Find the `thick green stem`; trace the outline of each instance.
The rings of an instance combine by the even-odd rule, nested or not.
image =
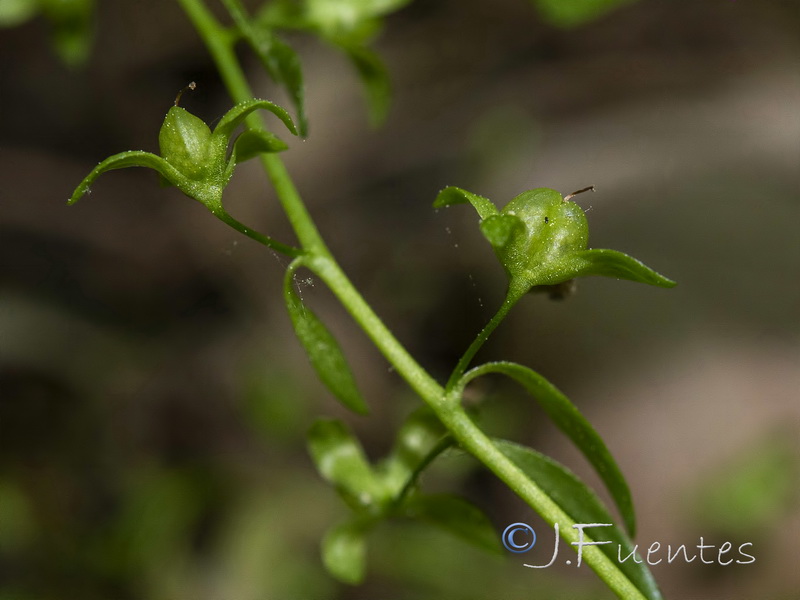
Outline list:
[[[458,443],[494,473],[549,523],[559,523],[564,540],[576,542],[579,534],[572,527],[575,523],[555,502],[512,461],[473,423],[460,404],[460,398],[446,392],[413,358],[397,340],[361,296],[328,251],[280,158],[273,154],[264,154],[261,160],[303,248],[303,263],[324,280],[346,309],[397,371],[434,411]],[[250,99],[252,94],[234,53],[235,36],[219,24],[201,0],[178,0],[208,47],[234,100],[240,102]],[[646,600],[615,564],[595,546],[583,546],[583,556],[587,563],[618,596],[625,600]],[[454,373],[457,381],[479,349],[521,294],[512,291],[498,313],[481,332],[462,358]],[[254,113],[247,118],[247,126],[254,128],[264,128],[260,116]],[[233,227],[252,237],[253,232],[229,217]],[[227,5],[234,10],[242,8],[237,3],[227,1]],[[583,543],[592,542],[587,536]]]

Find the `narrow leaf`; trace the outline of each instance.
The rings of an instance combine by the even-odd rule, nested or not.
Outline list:
[[[308,434],[309,450],[317,468],[323,478],[333,484],[341,491],[345,493],[348,500],[354,500],[357,506],[368,506],[383,500],[386,494],[385,489],[376,478],[363,452],[361,445],[342,422],[336,420],[320,419],[313,424]]]
[[[368,408],[356,385],[355,379],[345,358],[338,344],[333,336],[314,313],[304,305],[294,288],[294,269],[289,269],[284,280],[284,295],[290,317],[296,334],[309,357],[311,363],[323,383],[345,406],[359,414],[367,414]]]
[[[292,48],[274,35],[269,50],[267,68],[273,80],[285,87],[295,107],[297,115],[299,135],[305,137],[308,133],[308,122],[305,107],[305,89],[301,63],[297,54]]]
[[[454,443],[446,430],[431,409],[427,407],[422,407],[411,414],[402,425],[397,435],[395,443],[387,460],[381,464],[385,482],[393,491],[393,495],[397,496],[414,484],[421,471],[439,454]]]
[[[440,191],[433,205],[436,208],[441,208],[456,204],[460,204],[469,202],[477,211],[481,219],[486,219],[491,216],[498,214],[497,208],[490,200],[486,198],[457,187],[449,186]]]
[[[501,553],[501,545],[495,528],[484,512],[473,504],[462,498],[453,495],[441,494],[442,495],[415,496],[409,499],[404,508],[404,512],[410,517],[427,521],[484,550],[495,553]]]
[[[298,132],[288,112],[284,109],[276,104],[265,100],[253,99],[238,104],[223,115],[214,130],[215,135],[219,134],[229,138],[232,134],[234,129],[251,113],[256,110],[261,109],[269,111],[276,115],[286,126],[292,134],[297,135]]]
[[[515,216],[507,214],[496,214],[483,219],[480,223],[480,230],[493,247],[497,248],[501,248],[507,244],[516,230],[521,230],[525,227],[521,219]]]
[[[288,148],[287,144],[282,140],[276,136],[264,130],[247,130],[237,137],[233,147],[234,156],[234,160],[237,164],[253,158],[261,153],[271,153],[280,152]]]
[[[391,84],[387,69],[377,54],[365,46],[341,46],[356,68],[365,90],[371,126],[377,127],[385,121],[391,101]]]
[[[613,519],[604,505],[589,487],[570,471],[559,463],[529,448],[505,440],[493,440],[500,450],[511,460],[534,482],[548,494],[575,523],[613,523]],[[638,563],[631,557],[621,562],[619,557],[628,557],[636,548],[620,527],[602,527],[602,540],[594,541],[611,541],[612,543],[597,546],[625,575],[648,600],[662,600],[662,596],[652,575],[644,562]]]
[[[479,376],[489,373],[500,373],[513,379],[523,386],[534,398],[559,429],[569,437],[592,465],[603,481],[610,493],[631,535],[635,534],[635,514],[629,488],[617,464],[600,436],[570,400],[546,379],[531,369],[515,363],[507,362],[495,362],[482,365],[468,372],[462,380],[464,384]]]
[[[676,283],[651,269],[638,260],[618,251],[606,249],[595,249],[578,252],[575,257],[577,268],[576,276],[597,275],[629,280],[667,288],[674,287]]]
[[[308,127],[304,103],[304,84],[301,65],[299,58],[292,48],[280,40],[272,31],[275,25],[262,20],[249,18],[244,8],[238,0],[224,0],[239,30],[258,57],[263,66],[275,82],[285,87],[296,109],[300,135],[306,137]],[[296,13],[294,17],[302,20],[302,11],[297,4],[273,3],[265,4],[279,12]]]
[[[369,528],[367,524],[357,521],[348,521],[331,528],[323,538],[321,546],[323,562],[329,573],[339,581],[353,585],[361,583],[364,577],[366,552],[365,536]]]
[[[165,180],[174,185],[180,185],[186,183],[186,178],[164,159],[152,153],[141,151],[129,151],[114,155],[104,160],[93,169],[76,188],[67,204],[73,204],[86,194],[95,180],[103,173],[110,170],[132,167],[144,167],[156,170]]]

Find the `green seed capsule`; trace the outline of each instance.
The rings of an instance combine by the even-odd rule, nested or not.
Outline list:
[[[208,126],[200,119],[179,106],[174,106],[169,109],[159,133],[159,144],[162,157],[184,175],[192,180],[201,180],[207,177],[211,166],[209,162],[210,144],[212,133]]]
[[[573,202],[564,200],[559,192],[546,188],[539,188],[519,194],[503,208],[498,217],[516,224],[502,244],[493,243],[496,254],[511,277],[534,282],[538,285],[551,285],[564,281],[565,259],[573,253],[586,249],[588,242],[588,224],[583,210]]]
[[[581,193],[595,189],[591,186],[577,191],[562,198],[560,193],[546,187],[523,192],[511,200],[500,212],[489,199],[452,186],[441,190],[433,206],[439,208],[467,202],[473,205],[481,219],[480,228],[509,276],[509,297],[519,297],[534,288],[562,298],[573,286],[572,280],[577,277],[596,275],[630,280],[665,287],[673,287],[675,283],[633,258],[618,251],[602,249],[588,250],[588,224],[584,211],[569,199]]]

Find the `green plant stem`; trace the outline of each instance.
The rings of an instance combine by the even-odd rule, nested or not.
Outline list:
[[[537,484],[529,479],[512,460],[506,457],[468,416],[457,398],[445,391],[413,358],[397,340],[356,290],[329,252],[305,207],[280,158],[273,154],[262,155],[262,163],[305,252],[301,261],[326,283],[346,309],[398,372],[433,410],[458,443],[500,478],[511,489],[551,524],[559,523],[564,541],[577,542],[578,534],[572,527],[575,523]],[[218,23],[201,0],[178,0],[208,47],[227,87],[236,103],[253,97],[233,50],[235,37]],[[625,600],[646,600],[614,563],[595,546],[584,546],[583,559],[618,596]],[[459,364],[463,370],[516,300],[511,296],[512,302],[504,305],[471,346]],[[248,127],[263,128],[261,117],[254,113],[247,118]],[[592,541],[585,535],[584,543]]]
[[[497,447],[471,419],[463,410],[464,409],[437,411],[439,418],[463,448],[479,460],[551,525],[559,523],[561,539],[571,544],[578,541],[578,530],[573,528],[575,522],[534,482],[525,476],[513,461],[500,451]],[[606,556],[597,546],[584,546],[582,557],[612,591],[624,600],[647,600],[611,559]],[[584,534],[584,544],[594,541]]]
[[[513,307],[527,291],[515,285],[510,285],[506,297],[497,312],[487,324],[478,334],[466,351],[459,360],[446,385],[445,390],[448,394],[454,388],[466,370],[473,358],[497,327],[505,318]]]
[[[445,399],[444,389],[415,360],[401,344],[366,302],[347,277],[334,259],[328,256],[318,256],[303,262],[321,278],[381,352],[418,395],[430,403],[441,405]]]
[[[286,245],[256,231],[240,222],[232,217],[226,211],[217,210],[212,213],[220,220],[241,233],[269,248],[293,258],[303,255],[303,251],[297,248]]]

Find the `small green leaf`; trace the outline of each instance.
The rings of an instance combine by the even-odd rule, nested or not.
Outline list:
[[[676,283],[651,269],[638,260],[618,251],[606,249],[587,250],[577,253],[575,257],[577,271],[575,276],[597,275],[629,280],[667,288],[675,287]]]
[[[154,169],[168,182],[175,185],[185,182],[186,178],[174,167],[162,158],[152,153],[141,151],[128,151],[111,156],[103,161],[89,173],[77,187],[68,202],[71,206],[88,192],[91,185],[102,173],[111,170],[132,167],[144,167]]]
[[[271,77],[277,83],[285,87],[296,109],[300,135],[306,137],[308,126],[304,103],[304,85],[301,64],[299,58],[292,48],[279,39],[273,31],[275,24],[268,21],[268,14],[254,19],[249,18],[243,6],[238,2],[227,0],[226,3],[236,25]],[[294,13],[294,19],[303,19],[299,5],[282,2],[266,3],[265,8],[277,15],[284,12],[287,17]]]
[[[281,84],[285,87],[295,107],[298,123],[298,134],[303,137],[308,136],[308,122],[305,107],[305,91],[304,80],[301,63],[297,54],[292,48],[274,35],[269,48],[267,66],[271,76],[276,83]]]
[[[364,46],[355,46],[345,45],[341,47],[346,53],[355,67],[364,86],[369,112],[369,118],[372,126],[377,127],[385,121],[391,101],[391,82],[386,68],[382,61],[376,53]]]
[[[555,461],[531,449],[508,441],[494,439],[494,443],[511,460],[557,504],[576,523],[613,523],[613,519],[601,501],[588,486],[566,468]],[[627,577],[648,600],[662,600],[662,596],[652,575],[644,562],[636,563],[632,557],[620,563],[618,554],[624,559],[634,551],[634,546],[621,528],[615,527],[602,527],[602,540],[594,541],[611,541],[612,543],[597,546]]]
[[[413,485],[421,470],[425,468],[434,457],[453,444],[453,440],[431,409],[427,407],[422,407],[410,414],[398,432],[395,443],[389,456],[382,465],[385,483],[392,489],[395,496],[403,492],[408,486]]]
[[[255,157],[261,153],[271,153],[280,152],[288,148],[287,144],[276,136],[263,130],[247,130],[237,137],[233,150],[235,163],[240,163]]]
[[[317,468],[323,478],[333,484],[357,507],[368,507],[382,503],[387,495],[386,490],[377,479],[370,466],[359,443],[343,423],[336,420],[320,419],[313,424],[308,434],[309,450]]]
[[[359,414],[367,414],[368,408],[356,385],[354,377],[336,340],[315,314],[305,306],[294,289],[294,269],[290,267],[284,280],[284,297],[295,332],[319,377],[329,390],[347,407]]]
[[[365,536],[369,529],[369,524],[361,521],[347,521],[331,528],[324,537],[321,544],[323,562],[329,573],[338,580],[344,583],[354,585],[362,582],[364,577],[366,557],[366,549]]]
[[[238,104],[223,115],[214,130],[214,135],[221,135],[228,138],[232,135],[235,128],[252,112],[259,109],[266,110],[276,115],[286,126],[292,134],[297,135],[298,132],[288,112],[284,109],[276,104],[265,100],[256,99],[252,99]]]
[[[7,28],[18,26],[36,15],[39,9],[39,0],[2,0],[0,3],[0,27]]]
[[[204,121],[179,106],[174,106],[169,109],[159,132],[159,146],[162,157],[186,177],[197,181],[206,179],[213,168],[214,157],[210,156],[211,140],[212,133]]]
[[[553,25],[566,28],[575,27],[596,19],[617,8],[631,3],[636,0],[532,0],[542,15]]]
[[[635,535],[635,514],[630,491],[623,475],[602,439],[571,401],[546,379],[531,369],[515,363],[507,362],[494,362],[479,366],[465,374],[459,385],[462,386],[479,376],[489,373],[500,373],[513,379],[523,386],[534,398],[559,429],[571,439],[592,465],[605,484],[622,516],[628,531]]]
[[[460,204],[469,202],[477,211],[481,219],[486,219],[494,215],[499,214],[497,208],[490,200],[486,198],[457,187],[449,186],[440,191],[433,205],[434,208],[442,208],[456,204]]]
[[[453,495],[440,494],[442,495],[416,496],[409,499],[404,508],[404,512],[410,517],[427,521],[443,529],[484,550],[495,553],[501,553],[501,547],[497,532],[491,522],[481,509],[464,499]]]
[[[507,244],[515,231],[521,231],[524,226],[523,222],[518,217],[504,214],[496,214],[488,217],[480,222],[480,227],[483,234],[493,247],[501,248]]]

